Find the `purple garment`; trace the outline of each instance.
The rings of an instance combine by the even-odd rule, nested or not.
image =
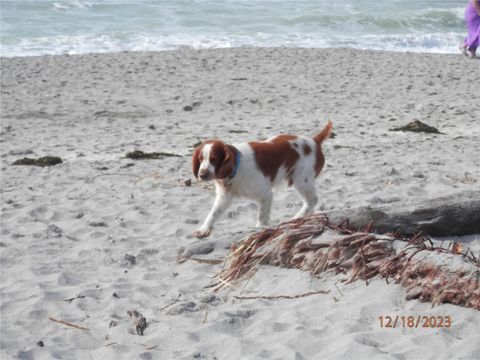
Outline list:
[[[465,11],[465,20],[468,32],[467,37],[464,42],[465,46],[470,50],[474,52],[480,44],[480,16],[477,12],[471,1],[469,1],[468,5]]]

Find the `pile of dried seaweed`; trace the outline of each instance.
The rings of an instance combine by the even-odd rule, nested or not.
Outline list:
[[[450,303],[480,310],[480,260],[469,249],[465,250],[459,243],[451,243],[446,247],[441,244],[436,246],[430,239],[420,234],[410,238],[401,237],[399,233],[381,235],[370,233],[368,228],[363,231],[353,231],[344,224],[332,225],[324,214],[318,214],[286,222],[273,229],[266,229],[247,238],[233,245],[226,259],[226,267],[217,275],[220,281],[216,289],[232,284],[241,279],[252,276],[261,264],[301,269],[317,276],[326,271],[345,274],[346,278],[341,281],[351,282],[360,279],[366,280],[379,275],[387,280],[392,279],[407,289],[407,299],[417,298],[422,301],[428,301],[434,304]],[[447,265],[449,261],[443,263],[435,261],[445,255],[457,258],[462,267],[454,269]],[[431,254],[437,254],[432,259]]]

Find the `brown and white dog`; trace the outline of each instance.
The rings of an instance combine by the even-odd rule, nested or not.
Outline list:
[[[311,212],[318,201],[314,180],[318,176],[324,165],[324,158],[321,148],[321,143],[330,135],[333,124],[329,121],[325,128],[312,138],[303,136],[281,135],[262,141],[257,141],[233,145],[226,144],[219,140],[207,140],[195,149],[192,158],[192,167],[195,177],[203,181],[213,180],[216,188],[216,198],[213,206],[202,226],[193,234],[199,238],[209,236],[215,222],[221,214],[225,212],[232,202],[234,197],[244,197],[254,200],[258,205],[257,226],[266,226],[269,220],[272,198],[272,188],[282,182],[287,180],[289,186],[293,185],[303,199],[303,206],[294,218],[302,217]]]

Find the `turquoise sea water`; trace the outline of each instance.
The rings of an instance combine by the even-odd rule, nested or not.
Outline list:
[[[346,47],[383,50],[453,53],[466,33],[463,15],[467,0],[345,0],[339,1],[315,0],[222,0],[84,0],[0,0],[0,51],[2,56],[22,56],[46,54],[67,54],[136,51],[156,51],[186,48],[267,47]]]

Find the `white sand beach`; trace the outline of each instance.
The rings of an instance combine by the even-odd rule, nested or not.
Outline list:
[[[298,270],[263,266],[249,282],[213,293],[211,286],[222,266],[190,261],[177,263],[177,253],[184,247],[210,260],[225,257],[231,244],[255,232],[256,206],[245,200],[237,200],[206,240],[197,240],[191,235],[208,214],[214,198],[213,187],[200,184],[191,175],[191,154],[197,142],[215,137],[231,143],[260,139],[284,133],[314,135],[331,119],[336,136],[323,143],[326,165],[316,182],[320,200],[315,212],[341,211],[366,206],[406,209],[436,197],[480,190],[480,71],[480,60],[470,60],[460,55],[383,52],[337,49],[234,48],[213,50],[1,58],[1,307],[1,359],[476,359],[480,352],[480,311],[449,304],[434,306],[414,300],[406,301],[403,287],[380,279],[343,284],[340,275],[324,274],[318,279]],[[381,328],[379,316],[451,316],[451,328]],[[276,189],[272,210],[272,226],[291,218],[302,205],[293,188]],[[16,159],[58,155],[64,162],[53,167],[11,166]],[[417,119],[437,128],[443,135],[388,131]],[[133,160],[125,158],[127,151],[164,152],[179,155],[156,160]],[[126,310],[136,309],[145,316],[148,324],[143,336],[136,334]],[[318,290],[331,292],[294,299],[239,299],[234,296],[292,296]],[[459,239],[479,254],[480,234]],[[49,317],[90,329],[84,330],[54,322]]]

